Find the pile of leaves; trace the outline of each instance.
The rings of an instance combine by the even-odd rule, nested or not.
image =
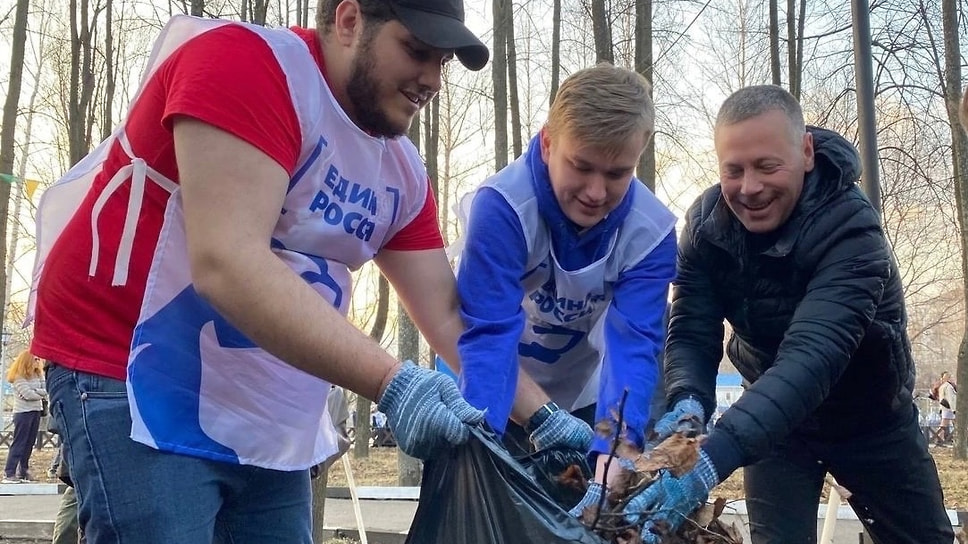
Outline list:
[[[633,497],[642,492],[655,482],[663,471],[668,471],[677,477],[691,470],[698,460],[701,437],[676,433],[654,447],[647,447],[643,454],[635,446],[621,438],[616,438],[607,465],[609,472],[619,471],[602,503],[586,507],[580,517],[581,521],[610,544],[640,544],[644,523],[650,519],[649,512],[643,512],[637,523],[630,523],[624,514],[625,507]],[[719,499],[702,505],[696,510],[688,514],[678,530],[670,532],[667,527],[657,526],[652,529],[662,537],[662,544],[742,544],[743,540],[739,528],[720,519],[726,505],[726,499]],[[561,484],[586,488],[588,484],[577,467],[571,467],[559,476]],[[615,436],[609,424],[600,424],[597,430],[607,436]],[[621,458],[631,462],[618,462]]]

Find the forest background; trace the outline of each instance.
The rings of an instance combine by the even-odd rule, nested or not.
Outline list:
[[[520,154],[541,126],[560,81],[576,70],[604,60],[639,71],[652,82],[657,114],[656,133],[638,168],[638,177],[680,216],[700,192],[718,181],[711,129],[716,110],[727,95],[746,85],[770,83],[781,84],[801,100],[808,123],[834,130],[859,145],[858,99],[851,21],[851,3],[866,7],[870,22],[880,199],[884,225],[900,266],[908,307],[908,328],[917,365],[919,390],[926,391],[944,369],[955,372],[961,384],[968,384],[965,307],[968,186],[968,140],[958,124],[957,108],[963,87],[964,43],[967,31],[964,0],[873,0],[868,3],[812,0],[464,0],[469,24],[491,48],[492,63],[476,74],[452,62],[445,68],[443,89],[410,129],[433,179],[443,229],[449,243],[460,235],[455,210],[461,197]],[[4,286],[3,323],[4,358],[27,346],[30,331],[21,327],[35,250],[34,217],[42,192],[122,121],[155,37],[170,16],[181,13],[238,20],[273,26],[313,26],[316,0],[0,0],[0,98],[4,103],[0,134],[0,225],[0,286]],[[378,273],[368,265],[358,272],[350,319],[391,351],[429,366],[434,358]],[[955,458],[966,458],[966,419],[962,416]],[[420,476],[414,464],[401,460],[401,480]],[[968,413],[968,395],[960,395],[959,413]],[[368,402],[360,398],[356,412],[368,413]],[[357,441],[358,455],[366,456],[366,440]]]

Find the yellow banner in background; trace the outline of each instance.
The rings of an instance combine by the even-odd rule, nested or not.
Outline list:
[[[0,174],[0,181],[11,184],[11,185],[22,181],[27,199],[32,200],[34,194],[40,184],[40,180],[26,179],[21,180],[19,177],[8,174]]]
[[[32,200],[34,194],[40,184],[39,180],[25,179],[24,184],[25,192],[28,200]]]

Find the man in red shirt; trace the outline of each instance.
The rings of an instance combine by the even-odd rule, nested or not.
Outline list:
[[[403,450],[424,459],[445,445],[463,442],[483,414],[466,403],[451,380],[392,357],[346,320],[350,272],[372,258],[379,266],[434,349],[446,358],[456,358],[455,340],[463,327],[425,170],[414,147],[403,137],[413,117],[440,89],[442,67],[453,55],[474,71],[486,65],[488,50],[463,24],[463,0],[320,0],[316,29],[273,30],[234,23],[178,17],[166,27],[127,119],[108,148],[92,184],[44,260],[37,291],[34,353],[51,361],[47,382],[75,482],[81,523],[89,542],[312,542],[308,467],[333,454],[335,435],[323,406],[331,382],[378,401]]]

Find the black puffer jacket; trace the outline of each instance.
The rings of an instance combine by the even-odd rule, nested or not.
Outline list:
[[[716,464],[722,475],[766,455],[776,442],[794,431],[809,438],[830,439],[887,428],[912,415],[914,368],[907,336],[902,284],[877,213],[855,183],[860,174],[859,156],[852,145],[834,132],[812,128],[816,167],[806,177],[800,200],[788,221],[767,239],[748,233],[724,203],[718,185],[707,190],[688,211],[686,225],[680,240],[678,278],[674,286],[665,367],[670,406],[690,393],[700,398],[709,416],[715,404],[715,379],[722,354],[723,318],[734,328],[726,352],[747,383],[747,391],[722,417],[707,442],[710,451],[727,445],[735,454]]]

